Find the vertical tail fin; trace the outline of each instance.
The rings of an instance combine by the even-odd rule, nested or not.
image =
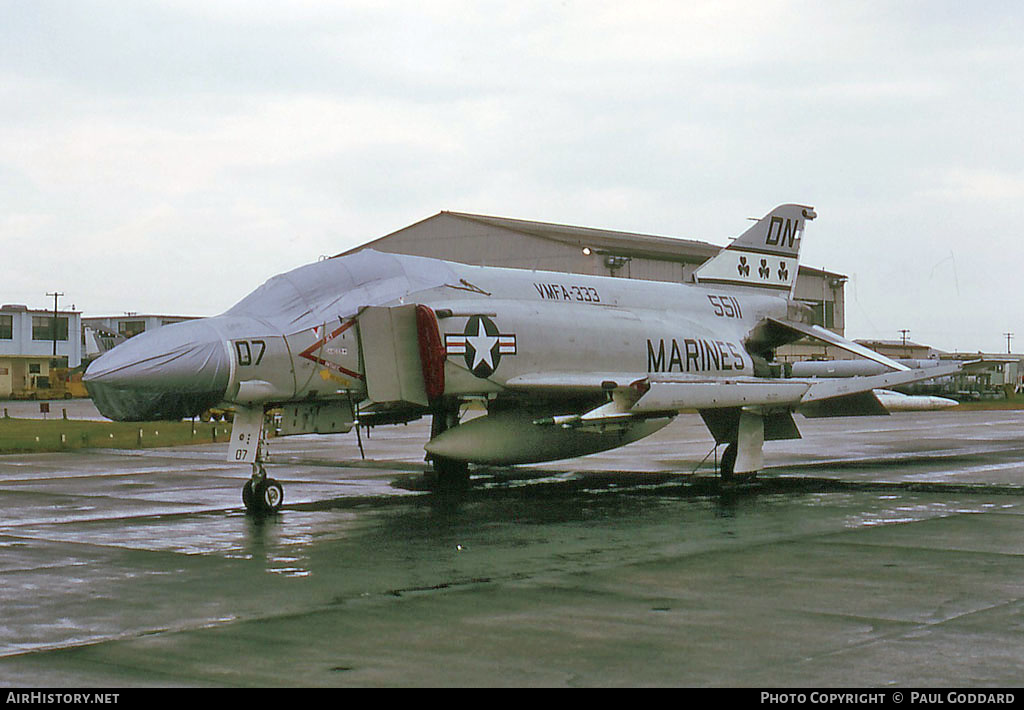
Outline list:
[[[801,240],[806,221],[812,220],[817,216],[812,207],[793,204],[787,204],[776,207],[694,272],[694,277],[697,282],[764,288],[791,294],[796,281]]]

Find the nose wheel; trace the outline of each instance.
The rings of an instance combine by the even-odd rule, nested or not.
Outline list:
[[[267,477],[263,465],[253,464],[253,476],[244,485],[242,491],[242,499],[247,511],[252,514],[260,514],[275,513],[281,509],[284,497],[283,487],[277,480]]]

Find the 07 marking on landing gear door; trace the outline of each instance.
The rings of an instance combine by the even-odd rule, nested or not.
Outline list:
[[[239,463],[255,463],[259,446],[263,421],[263,413],[262,408],[239,408],[235,411],[231,435],[231,443],[227,460]]]

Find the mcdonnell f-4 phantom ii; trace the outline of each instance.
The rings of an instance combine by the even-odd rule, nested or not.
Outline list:
[[[662,429],[682,410],[698,410],[718,446],[726,445],[719,472],[726,481],[754,474],[763,466],[763,442],[800,437],[793,415],[828,416],[886,413],[871,391],[950,373],[957,365],[914,370],[812,323],[811,308],[793,299],[800,246],[806,224],[817,216],[811,207],[789,204],[776,207],[695,271],[692,285],[472,265],[366,250],[313,263],[274,277],[222,315],[167,326],[138,335],[94,361],[83,378],[100,412],[114,420],[181,419],[226,402],[236,410],[228,459],[252,466],[241,497],[250,511],[277,510],[283,499],[282,484],[267,476],[262,447],[266,411],[280,410],[280,435],[347,432],[354,427],[406,422],[429,415],[433,421],[425,452],[441,484],[468,481],[470,464],[512,465],[570,458],[623,446]],[[883,374],[835,379],[782,378],[773,362],[775,348],[805,337],[815,338],[886,366]],[[463,418],[469,408],[486,414]]]

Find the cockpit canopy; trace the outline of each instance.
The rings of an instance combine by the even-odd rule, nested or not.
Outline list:
[[[387,304],[411,293],[457,282],[458,278],[444,262],[420,257],[384,253],[367,249],[345,256],[322,260],[273,277],[226,312],[225,316],[244,316],[262,320],[287,335],[353,315],[363,306]]]

